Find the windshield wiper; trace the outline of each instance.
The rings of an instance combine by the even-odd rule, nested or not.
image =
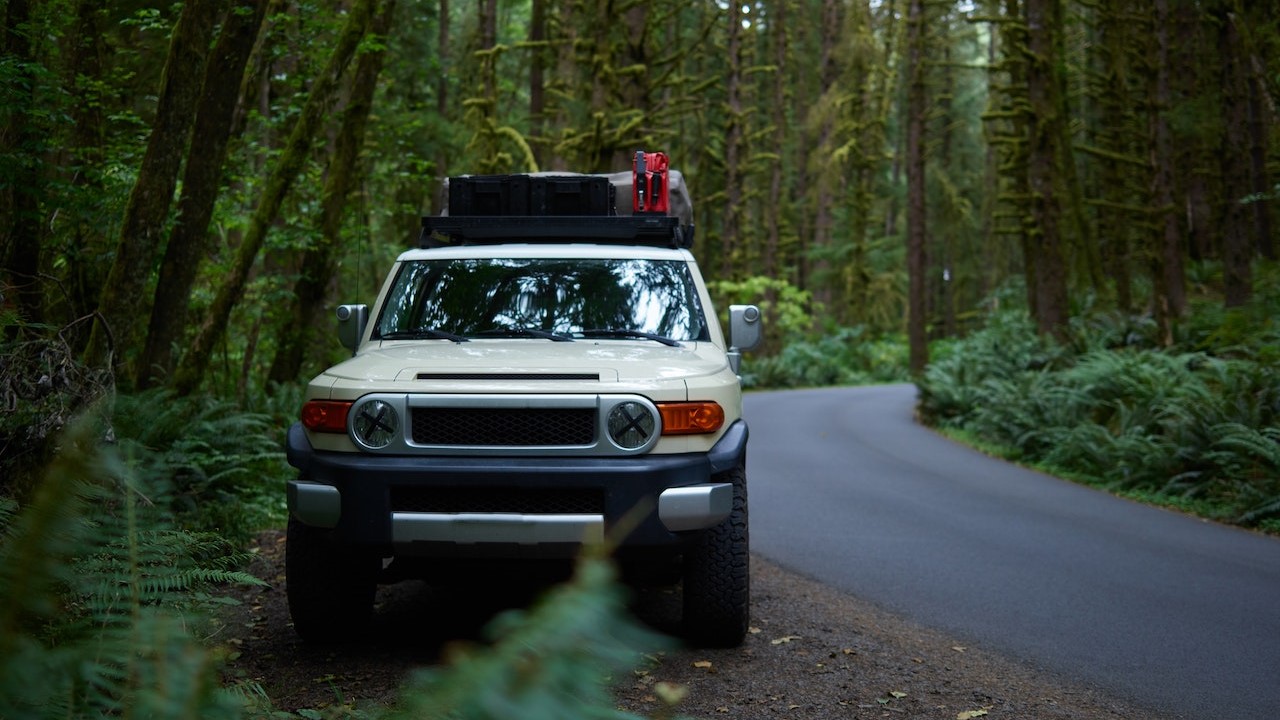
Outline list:
[[[499,327],[475,333],[474,337],[531,337],[550,340],[558,342],[573,342],[572,338],[544,330],[526,327]]]
[[[626,329],[587,329],[579,332],[584,337],[615,337],[648,339],[672,347],[682,347],[680,342],[668,337],[638,330]]]
[[[469,342],[468,338],[444,331],[430,328],[423,328],[421,329],[388,332],[380,334],[378,339],[385,340],[430,339],[442,339],[449,340],[456,343]]]

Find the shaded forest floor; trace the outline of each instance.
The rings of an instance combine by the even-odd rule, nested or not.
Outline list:
[[[647,717],[664,711],[660,696],[689,691],[676,712],[693,718],[977,718],[1153,720],[1161,717],[1098,689],[1074,684],[997,654],[906,621],[859,600],[754,557],[752,631],[741,648],[723,650],[678,649],[657,654],[617,684],[618,706]],[[232,650],[227,678],[260,684],[276,710],[316,709],[328,715],[393,701],[404,677],[416,667],[439,663],[453,641],[476,641],[484,624],[504,607],[488,597],[456,591],[438,593],[417,582],[381,588],[377,618],[367,641],[352,646],[320,649],[303,645],[292,632],[284,591],[283,532],[268,532],[257,537],[257,558],[249,570],[270,585],[238,590],[242,604],[228,611],[219,641]],[[670,631],[678,618],[679,599],[674,592],[652,592],[640,596],[634,612],[656,630]]]

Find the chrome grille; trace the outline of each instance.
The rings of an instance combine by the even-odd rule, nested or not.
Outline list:
[[[597,411],[592,408],[476,408],[421,407],[412,409],[412,439],[415,444],[446,446],[531,446],[588,445],[595,441]]]

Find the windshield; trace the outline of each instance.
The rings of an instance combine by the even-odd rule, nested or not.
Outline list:
[[[519,337],[546,337],[546,333],[572,337],[626,337],[624,331],[688,342],[709,339],[695,285],[686,262],[671,260],[620,259],[530,259],[493,258],[424,260],[404,263],[389,294],[376,329],[376,338],[404,337],[428,331],[466,337],[494,337],[494,331],[509,330]],[[591,334],[609,330],[616,335]]]

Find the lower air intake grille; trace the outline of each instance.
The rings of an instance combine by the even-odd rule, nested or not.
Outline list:
[[[596,423],[596,409],[537,408],[527,409],[503,408],[492,409],[472,408],[413,408],[412,413],[412,437],[414,443],[424,445],[457,446],[531,446],[588,445],[595,441]]]
[[[592,489],[462,488],[423,488],[401,487],[391,489],[391,508],[393,512],[450,513],[513,513],[533,515],[550,514],[603,514],[604,501],[602,490]]]

